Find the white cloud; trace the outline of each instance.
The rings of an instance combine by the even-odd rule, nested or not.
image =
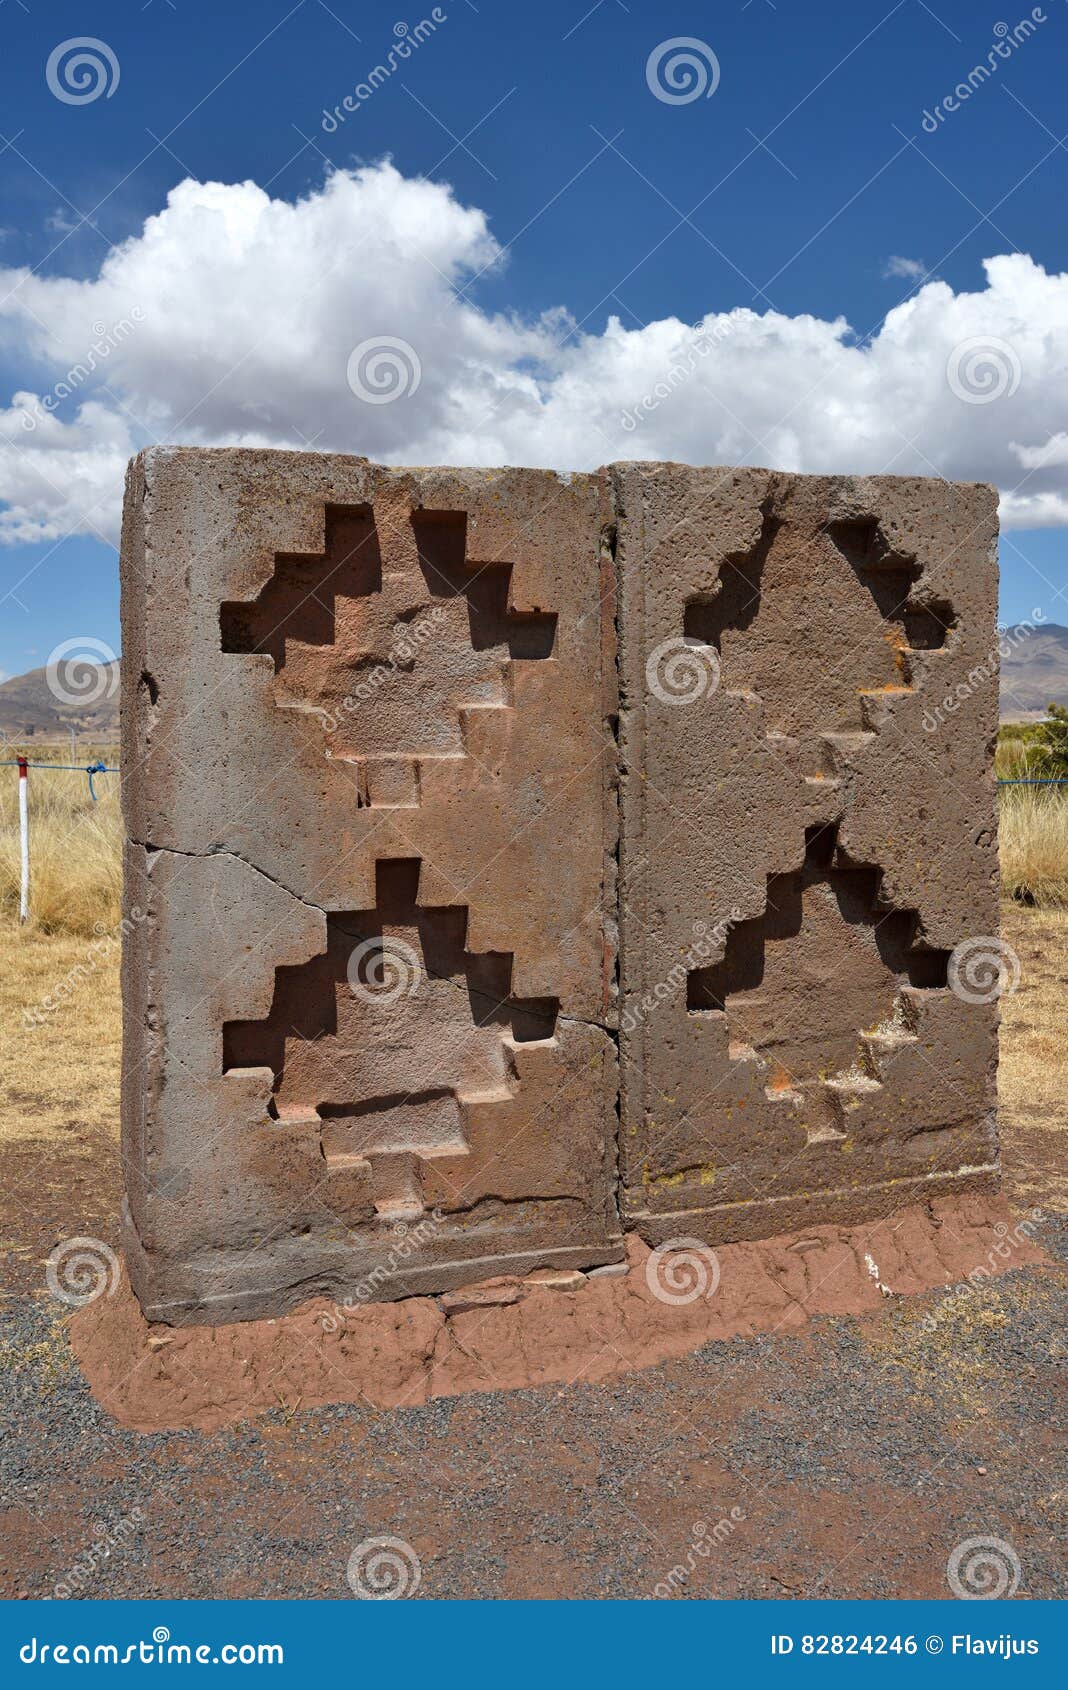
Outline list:
[[[1021,464],[1028,469],[1068,466],[1068,433],[1061,431],[1053,435],[1044,443],[1034,446],[1011,443],[1011,449]]]
[[[535,320],[483,311],[464,292],[474,277],[504,259],[482,211],[462,206],[446,186],[407,179],[385,163],[333,176],[297,204],[271,198],[255,184],[181,183],[143,230],[109,253],[96,277],[78,280],[0,268],[0,344],[37,392],[15,392],[0,420],[0,539],[23,541],[82,531],[116,534],[125,459],[147,440],[303,446],[356,451],[391,462],[516,463],[580,469],[619,457],[755,463],[807,471],[919,473],[996,481],[1005,491],[1004,514],[1016,524],[1068,523],[1068,459],[1054,443],[1068,408],[1068,275],[1049,275],[1025,254],[988,259],[984,288],[965,294],[934,280],[889,313],[875,338],[858,346],[846,322],[738,308],[689,325],[671,317],[631,330],[612,318],[601,333],[579,331],[563,309]],[[420,364],[419,386],[390,404],[360,402],[345,375],[353,347],[381,336],[408,342]]]
[[[883,269],[883,279],[894,279],[921,280],[927,273],[927,267],[923,261],[896,255],[890,257],[886,262]]]
[[[15,543],[57,539],[69,533],[90,533],[103,540],[116,540],[125,462],[139,444],[121,414],[106,401],[90,400],[83,404],[69,423],[40,410],[37,395],[17,391],[8,410],[0,409],[0,498],[7,508],[0,508],[0,542]]]

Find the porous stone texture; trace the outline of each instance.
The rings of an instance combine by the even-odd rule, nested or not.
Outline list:
[[[607,1028],[615,985],[615,631],[611,585],[602,585],[603,478],[524,471],[388,471],[358,459],[311,454],[153,449],[130,466],[123,547],[123,750],[127,853],[123,1138],[129,1200],[125,1245],[133,1285],[149,1317],[176,1322],[273,1315],[315,1292],[396,1298],[541,1267],[567,1269],[623,1257],[615,1194],[617,1051]]]
[[[992,750],[996,731],[996,503],[992,488],[921,479],[796,477],[757,470],[633,464],[614,470],[621,647],[622,1207],[625,1224],[655,1243],[686,1234],[713,1242],[759,1237],[814,1220],[856,1221],[931,1193],[985,1186],[996,1176],[995,1079],[997,876]],[[961,945],[962,980],[950,990],[950,955]],[[976,959],[986,956],[987,979],[974,978]]]
[[[574,1272],[625,1264],[625,1232],[647,1241],[753,1239],[820,1222],[851,1223],[993,1179],[994,1005],[948,989],[949,955],[966,940],[996,934],[992,743],[996,724],[994,494],[984,487],[635,464],[569,477],[529,470],[389,470],[356,458],[266,451],[153,449],[130,466],[123,543],[123,765],[127,833],[123,1117],[129,1278],[149,1321],[183,1324],[273,1318],[316,1296],[357,1303],[450,1294],[453,1318],[517,1300],[519,1278],[555,1295]],[[965,695],[945,726],[923,720],[955,688]]]

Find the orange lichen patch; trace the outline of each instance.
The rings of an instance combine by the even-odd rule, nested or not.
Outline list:
[[[781,1064],[775,1064],[772,1068],[767,1083],[767,1090],[774,1092],[787,1092],[794,1089],[793,1078]]]

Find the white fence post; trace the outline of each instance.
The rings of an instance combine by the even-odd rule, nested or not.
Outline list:
[[[20,922],[24,923],[28,920],[29,910],[29,840],[27,792],[28,760],[24,757],[18,757],[20,842],[21,866]]]

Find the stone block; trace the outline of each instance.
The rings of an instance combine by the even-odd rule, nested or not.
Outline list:
[[[145,1312],[171,1322],[271,1315],[316,1291],[359,1301],[434,1291],[540,1267],[573,1268],[622,1258],[615,1190],[617,1062],[608,1026],[615,992],[615,632],[612,595],[601,592],[602,478],[533,472],[391,471],[352,458],[290,453],[153,449],[130,466],[123,548],[125,793],[128,921],[123,1119],[130,1196],[125,1248]]]
[[[814,1221],[860,1221],[925,1195],[989,1184],[995,1172],[996,1005],[950,989],[951,961],[997,955],[997,869],[992,750],[997,724],[995,492],[987,487],[918,479],[797,477],[756,470],[634,464],[615,468],[621,669],[622,1210],[625,1224],[655,1243],[683,1235],[715,1241],[762,1237]],[[941,724],[933,708],[948,696],[958,703]]]

